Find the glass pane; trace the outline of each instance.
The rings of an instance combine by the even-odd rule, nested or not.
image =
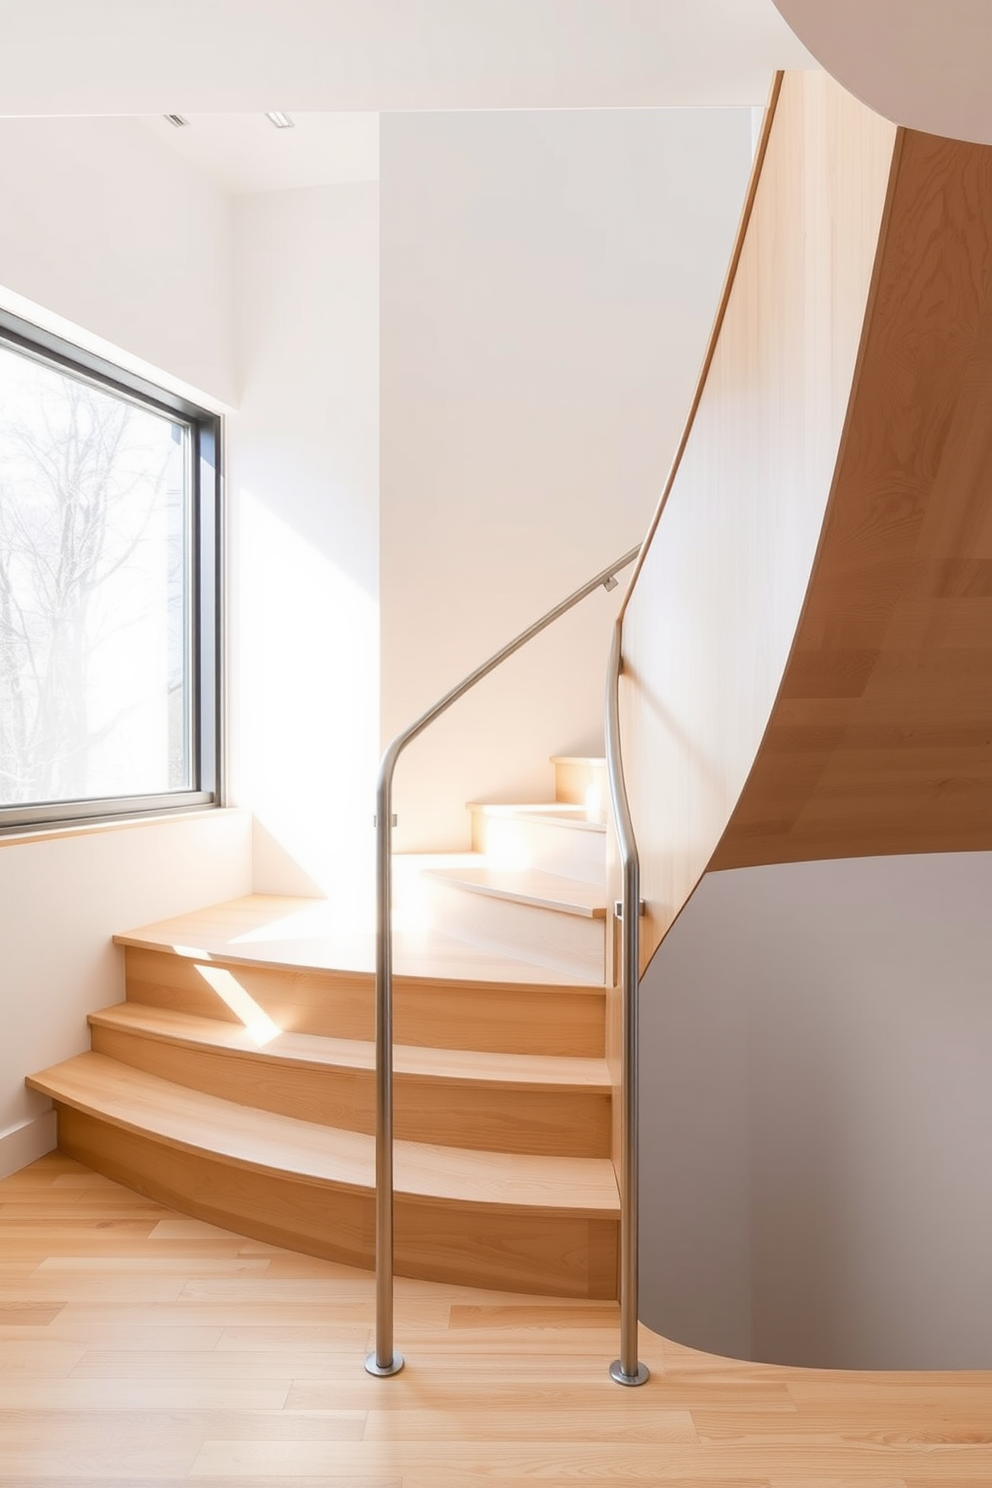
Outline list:
[[[190,428],[23,353],[0,345],[0,806],[158,793],[192,788],[189,560]]]

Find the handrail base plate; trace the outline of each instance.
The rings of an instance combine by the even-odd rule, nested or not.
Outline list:
[[[624,1372],[620,1359],[615,1359],[610,1366],[609,1373],[614,1382],[629,1387],[641,1386],[650,1378],[650,1369],[642,1363],[638,1362],[635,1375],[629,1375]]]

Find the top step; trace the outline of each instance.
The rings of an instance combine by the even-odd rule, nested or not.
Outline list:
[[[599,885],[605,885],[606,863],[606,823],[582,805],[558,802],[540,803],[470,803],[473,851],[485,855],[492,868],[502,870],[536,870]]]
[[[608,800],[608,786],[607,763],[605,758],[572,756],[554,756],[551,761],[555,771],[555,797],[558,802],[582,805],[593,815],[599,819],[605,819]]]

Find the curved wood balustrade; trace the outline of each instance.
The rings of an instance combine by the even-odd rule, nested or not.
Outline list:
[[[793,643],[830,494],[874,287],[873,266],[891,214],[889,179],[897,144],[896,128],[866,110],[822,73],[788,75],[776,86],[731,269],[685,435],[624,603],[622,710],[625,777],[641,856],[644,913],[640,959],[645,966],[713,857],[759,750]]]
[[[896,129],[852,99],[823,73],[786,76],[775,94],[732,266],[685,436],[625,603],[623,708],[626,777],[641,849],[645,917],[641,960],[645,966],[707,867],[723,868],[816,858],[992,848],[992,171],[992,148]]]
[[[878,257],[873,311],[866,324],[857,390],[853,397],[814,573],[789,663],[753,768],[711,864],[714,869],[819,858],[992,849],[992,148],[903,130],[899,138],[885,243]]]

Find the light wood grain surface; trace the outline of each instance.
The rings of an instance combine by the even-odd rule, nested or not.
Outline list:
[[[260,1049],[242,1025],[186,1015],[172,1010],[124,1002],[90,1015],[89,1022],[96,1027],[142,1032],[151,1038],[172,1041],[186,1048],[210,1046],[246,1054],[263,1061],[296,1065],[313,1063],[320,1067],[367,1071],[374,1070],[374,1045],[370,1042],[281,1033]],[[397,1044],[394,1049],[394,1074],[398,1077],[423,1078],[453,1085],[463,1083],[500,1089],[509,1086],[515,1094],[530,1090],[540,1091],[549,1087],[576,1092],[602,1093],[608,1087],[603,1060],[479,1052],[471,1049],[431,1049]]]
[[[349,933],[341,929],[332,905],[322,900],[283,896],[251,895],[116,934],[115,942],[123,946],[153,950],[163,949],[200,958],[220,957],[231,964],[243,961],[251,965],[353,975],[367,984],[375,966],[375,944],[372,932]],[[394,969],[398,980],[429,983],[441,979],[450,984],[518,983],[522,986],[571,982],[582,985],[582,978],[571,978],[516,959],[477,950],[437,933],[400,929],[394,933]]]
[[[395,1032],[398,1043],[443,1048],[471,1048],[496,1052],[594,1057],[602,1055],[604,987],[572,982],[566,973],[547,973],[555,981],[537,982],[542,968],[530,967],[527,981],[467,981],[460,979],[397,977],[394,984]],[[369,1041],[374,1035],[374,979],[371,973],[296,970],[287,947],[287,965],[281,969],[272,961],[277,948],[265,945],[262,965],[253,965],[247,947],[230,958],[221,945],[206,952],[155,950],[129,945],[125,951],[128,1000],[238,1022],[223,997],[241,991],[284,1031]]]
[[[872,283],[875,252],[883,222],[896,130],[851,98],[822,72],[786,75],[775,108],[749,211],[687,433],[625,603],[621,711],[626,778],[642,862],[642,958],[646,964],[706,868],[742,790],[768,722],[798,624],[834,474]]]
[[[556,756],[552,758],[555,774],[555,796],[558,801],[583,805],[591,815],[605,816],[608,797],[608,783],[605,757]]]
[[[737,1362],[696,1353],[642,1329],[639,1353],[653,1371],[642,1390],[622,1390],[606,1378],[617,1344],[617,1309],[612,1303],[541,1300],[406,1280],[397,1284],[396,1335],[408,1367],[392,1380],[372,1380],[361,1366],[373,1325],[373,1283],[367,1274],[297,1255],[178,1215],[55,1154],[0,1183],[0,1257],[18,1273],[0,1272],[0,1488],[170,1488],[202,1482],[229,1488],[415,1488],[492,1482],[609,1485],[634,1483],[736,1488],[987,1488],[992,1478],[992,1375],[943,1373],[915,1375],[819,1372]]]
[[[30,1077],[29,1085],[52,1099],[57,1109],[60,1150],[151,1197],[179,1205],[190,1215],[221,1224],[235,1224],[260,1239],[292,1246],[310,1254],[368,1267],[374,1265],[374,1139],[368,1132],[331,1126],[220,1097],[92,1051]],[[561,1295],[611,1297],[616,1295],[618,1196],[610,1157],[491,1150],[400,1139],[394,1145],[396,1269],[402,1275]],[[599,1147],[608,1145],[608,1111],[604,1106],[599,1122]]]
[[[259,1239],[361,1267],[374,1264],[374,1157],[373,978],[369,972],[327,966],[326,907],[312,902],[250,897],[129,933],[125,941],[127,1002],[91,1015],[92,1050],[30,1077],[29,1084],[56,1105],[60,1149],[116,1180],[205,1221],[236,1226]],[[603,1055],[605,988],[568,982],[461,980],[432,974],[398,977],[395,989],[395,1261],[397,1274],[543,1294],[613,1298],[617,1287],[618,1196],[610,1149],[612,1087]],[[575,922],[593,928],[603,923],[583,916]]]
[[[716,868],[817,858],[992,848],[992,385],[992,148],[902,132],[860,369],[817,561],[798,634],[760,752],[713,861]]]
[[[242,1025],[126,1002],[89,1015],[93,1050],[156,1076],[236,1102],[322,1124],[371,1133],[375,1123],[373,1043],[300,1034],[275,1034],[261,1047]],[[400,1139],[497,1151],[583,1156],[608,1156],[610,1090],[605,1061],[400,1046],[394,1053],[395,1133]]]
[[[207,1152],[248,1172],[277,1172],[366,1191],[374,1189],[374,1144],[368,1134],[324,1126],[243,1105],[183,1087],[91,1051],[28,1078],[29,1086],[84,1114],[102,1116],[119,1128],[140,1135],[153,1132],[161,1144],[196,1153]],[[572,1159],[529,1154],[499,1153],[401,1141],[395,1143],[395,1188],[397,1195],[422,1198],[439,1206],[448,1202],[520,1210],[563,1210],[595,1217],[616,1211],[617,1201],[612,1165],[608,1159]]]

